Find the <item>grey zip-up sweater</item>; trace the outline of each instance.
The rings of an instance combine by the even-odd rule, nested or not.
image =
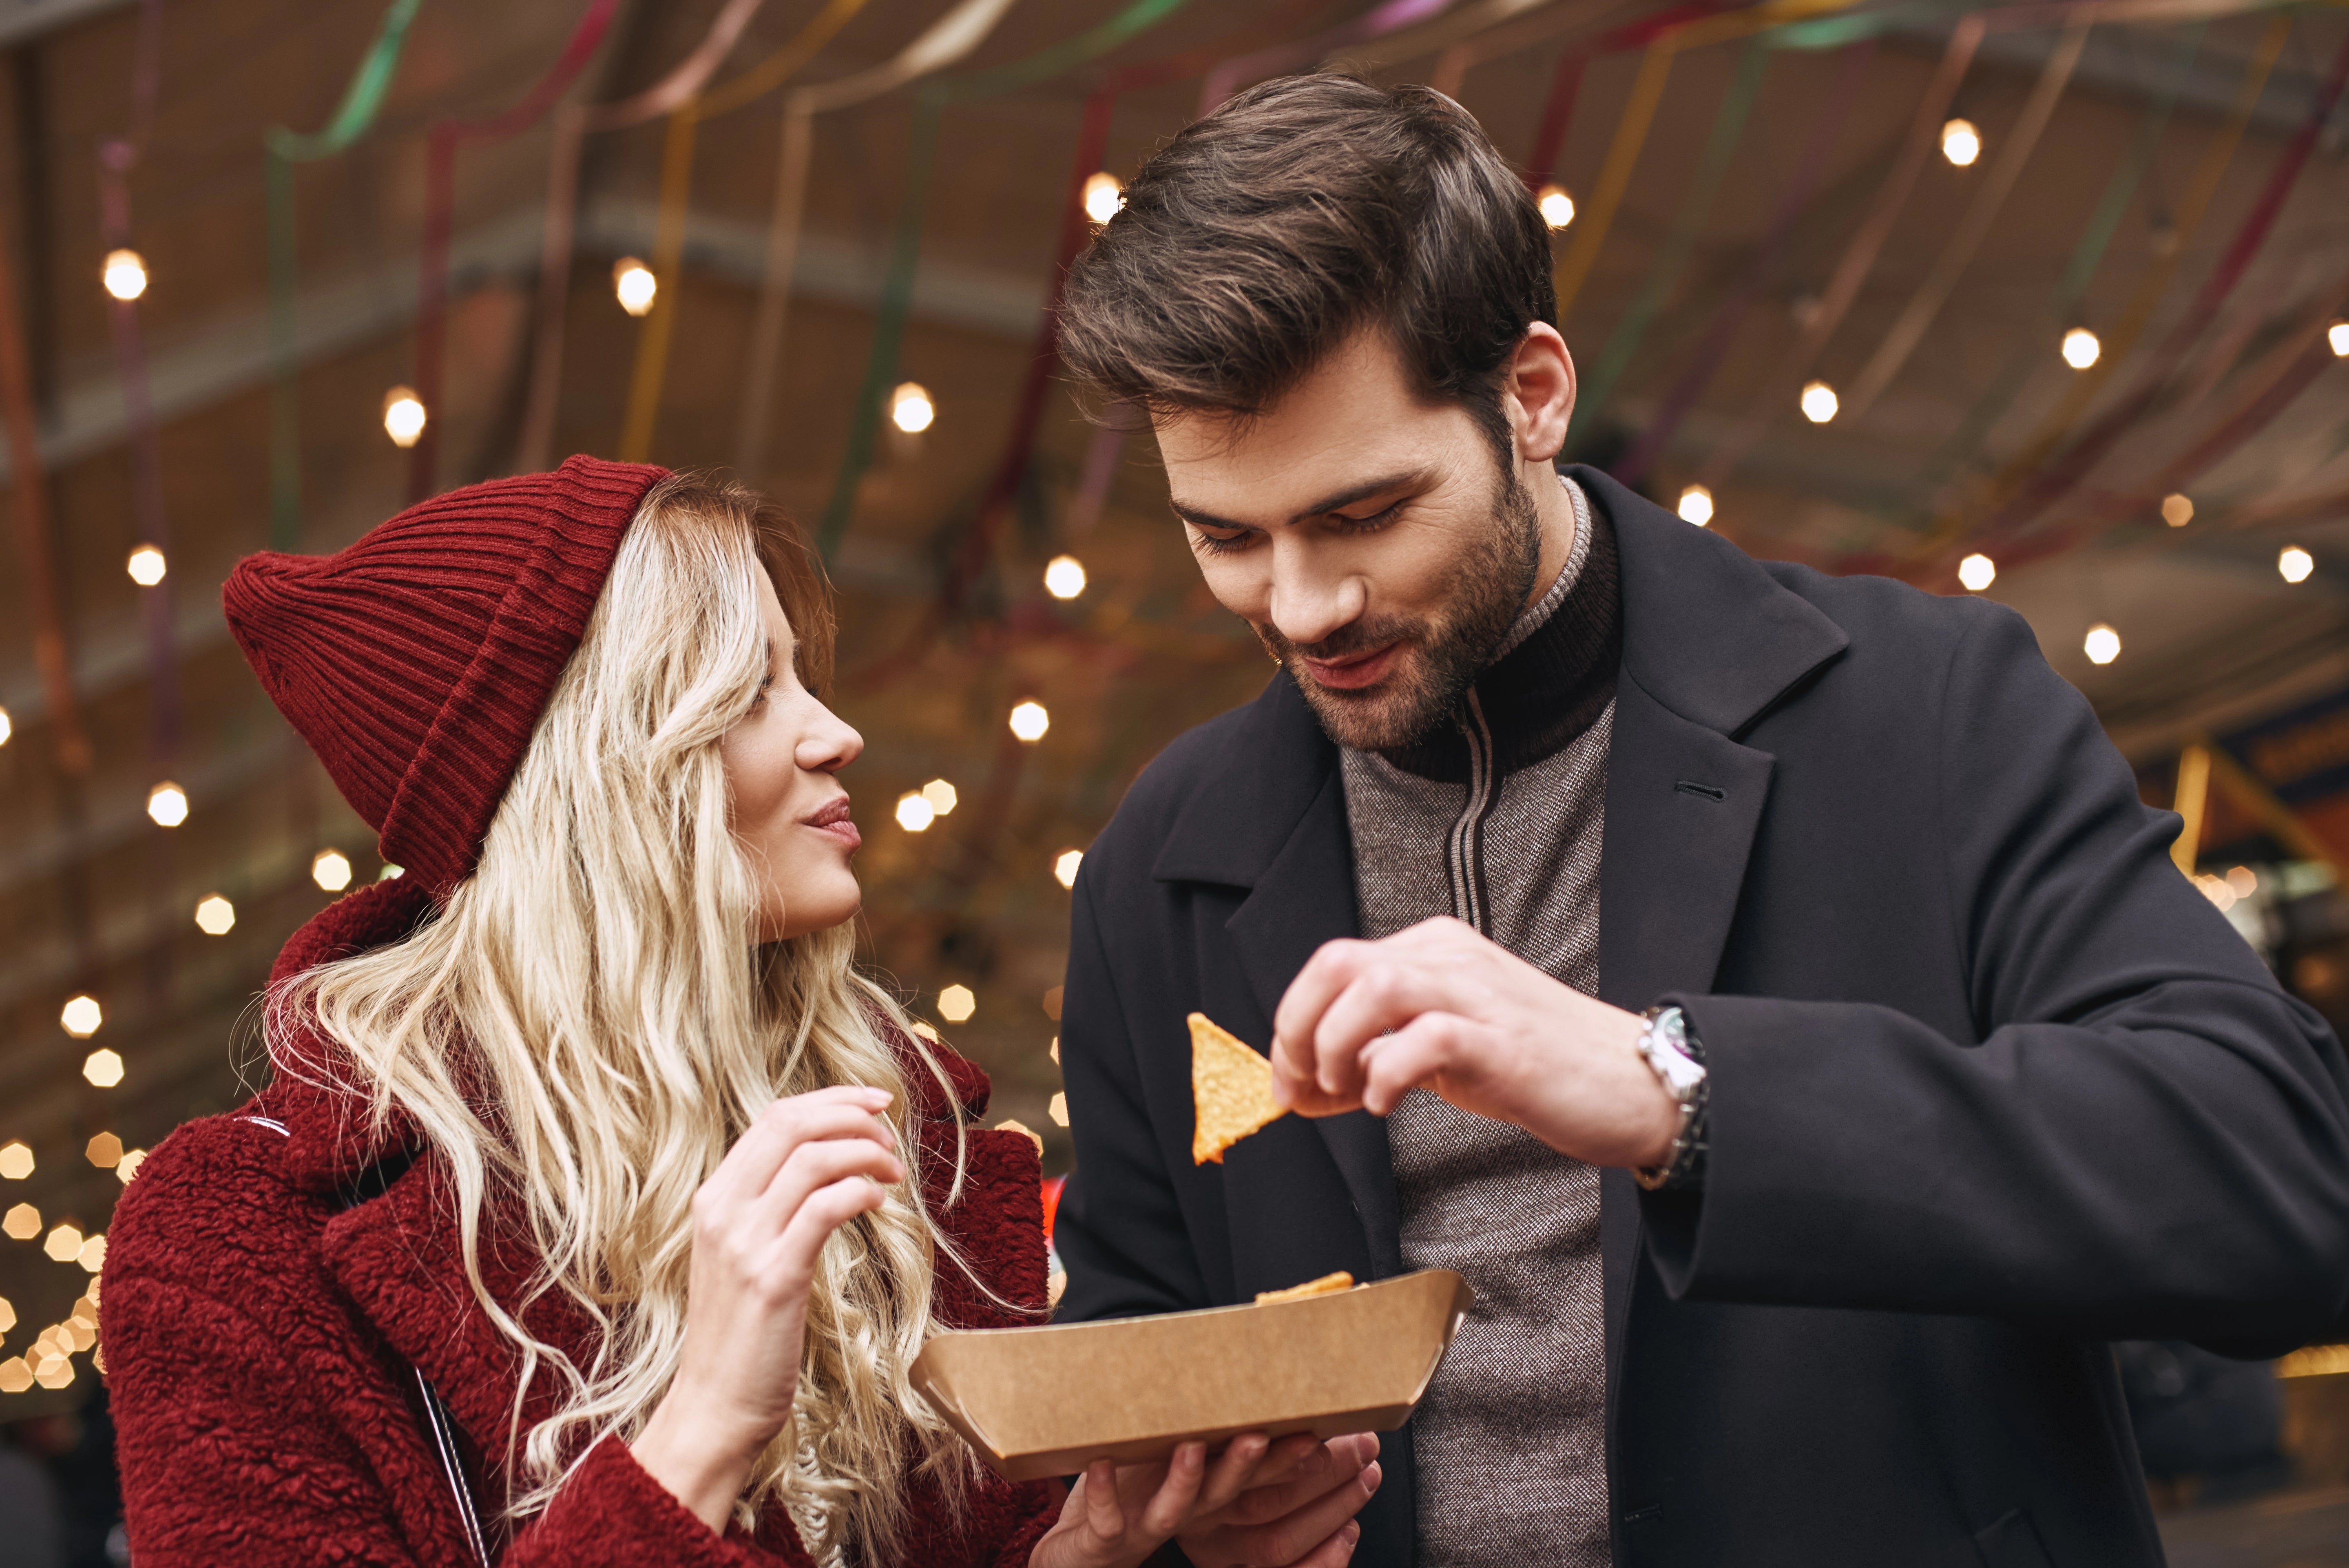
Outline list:
[[[1601,1568],[1609,1563],[1598,1170],[1556,1152],[1524,1130],[1457,1109],[1428,1092],[1414,1089],[1388,1119],[1406,1266],[1456,1268],[1475,1288],[1476,1304],[1414,1418],[1419,1562],[1424,1568],[1547,1564]],[[1622,642],[1612,533],[1571,480],[1564,480],[1573,506],[1576,536],[1559,579],[1517,621],[1447,730],[1406,748],[1340,754],[1363,936],[1380,938],[1433,916],[1451,913],[1576,990],[1597,991],[1599,867],[1613,696]]]

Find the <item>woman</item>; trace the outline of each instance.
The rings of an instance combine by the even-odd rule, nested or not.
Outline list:
[[[985,1075],[914,1033],[894,1001],[852,969],[855,829],[837,779],[862,741],[822,705],[832,630],[819,579],[748,490],[580,457],[555,472],[478,485],[409,509],[334,557],[254,556],[223,592],[231,625],[263,684],[404,872],[330,905],[280,955],[265,1016],[276,1082],[240,1111],[191,1124],[160,1146],[120,1203],[104,1283],[105,1337],[133,1553],[140,1564],[974,1563],[1085,1568],[1134,1563],[1176,1535],[1194,1563],[1344,1562],[1377,1473],[1374,1439],[1238,1439],[1212,1461],[1194,1444],[1158,1467],[1092,1467],[1072,1490],[989,1477],[907,1384],[907,1367],[933,1331],[1040,1321],[1044,1285],[1036,1158],[1026,1138],[979,1129]]]

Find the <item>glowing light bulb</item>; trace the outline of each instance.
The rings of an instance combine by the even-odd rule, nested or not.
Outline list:
[[[2279,555],[2277,565],[2280,575],[2289,583],[2298,583],[2306,580],[2313,573],[2314,564],[2313,555],[2305,549],[2297,545],[2284,547]]]
[[[1124,204],[1122,181],[1104,170],[1089,176],[1082,188],[1082,204],[1090,219],[1096,224],[1106,224]]]
[[[958,795],[955,786],[942,778],[933,779],[921,788],[920,796],[932,809],[936,816],[941,817],[950,814],[958,803]]]
[[[36,1167],[34,1153],[31,1148],[21,1140],[12,1140],[4,1146],[0,1146],[0,1176],[12,1180],[21,1180],[29,1176]]]
[[[947,986],[938,994],[936,1005],[939,1015],[950,1023],[960,1024],[968,1021],[975,1013],[976,1002],[974,991],[964,985],[957,984]]]
[[[0,707],[0,747],[5,747],[13,735],[13,722],[5,707]]]
[[[899,385],[892,394],[890,418],[897,428],[908,434],[917,434],[929,428],[936,418],[935,405],[927,390],[918,383],[909,381]]]
[[[213,893],[200,901],[194,912],[195,924],[206,934],[217,936],[226,934],[234,925],[236,917],[233,903],[221,894]]]
[[[102,1048],[91,1053],[86,1059],[83,1071],[85,1078],[97,1088],[111,1088],[120,1084],[124,1076],[124,1065],[119,1054],[110,1049]]]
[[[1043,580],[1049,593],[1056,598],[1063,600],[1074,599],[1084,591],[1088,579],[1084,567],[1075,557],[1063,554],[1048,562]]]
[[[103,1022],[103,1014],[100,1004],[92,996],[83,993],[71,998],[62,1007],[59,1022],[67,1034],[76,1038],[88,1038],[99,1029]]]
[[[2337,357],[2349,357],[2349,319],[2334,320],[2328,328],[2327,338],[2331,352]]]
[[[160,583],[167,573],[167,562],[162,551],[150,544],[143,544],[131,551],[127,562],[126,570],[134,582],[143,587],[151,587]]]
[[[189,803],[184,790],[175,783],[167,780],[157,784],[150,789],[146,807],[148,815],[160,827],[174,828],[184,823],[189,815]]]
[[[1693,484],[1685,488],[1681,494],[1677,505],[1678,515],[1683,520],[1698,526],[1707,526],[1715,513],[1713,495],[1705,486]]]
[[[102,263],[102,282],[107,293],[115,299],[128,303],[140,298],[148,286],[149,277],[142,257],[134,250],[121,248],[109,252]]]
[[[1958,576],[1963,587],[1971,592],[1980,592],[1986,588],[1994,581],[1996,573],[1994,563],[1987,555],[1977,552],[1967,555],[1960,563]]]
[[[1982,150],[1982,139],[1976,127],[1970,121],[1963,119],[1951,119],[1942,127],[1941,150],[1946,160],[1955,167],[1967,167],[1976,162]]]
[[[1078,876],[1082,859],[1082,852],[1073,848],[1060,852],[1053,862],[1053,873],[1057,882],[1065,889],[1071,889]]]
[[[1047,732],[1050,723],[1048,710],[1040,704],[1031,699],[1019,703],[1012,708],[1009,717],[1009,724],[1012,733],[1020,740],[1031,744],[1040,740]]]
[[[350,861],[339,851],[331,848],[321,851],[314,857],[311,867],[312,879],[318,887],[326,892],[340,892],[348,886],[352,879],[353,870]]]
[[[91,1164],[101,1169],[111,1170],[119,1164],[124,1152],[122,1144],[118,1136],[109,1131],[102,1131],[90,1139],[86,1146],[86,1156]]]
[[[1537,208],[1546,224],[1553,231],[1562,230],[1570,225],[1576,215],[1576,204],[1570,193],[1556,182],[1543,185],[1537,196]]]
[[[2094,365],[2101,356],[2101,342],[2094,332],[2085,327],[2075,326],[2067,331],[2062,339],[2061,353],[2066,363],[2075,369],[2085,369]]]
[[[2088,629],[2084,641],[2084,651],[2092,663],[2100,666],[2109,665],[2117,657],[2122,646],[2121,639],[2116,629],[2107,624],[2099,623]]]
[[[51,1229],[42,1249],[55,1262],[71,1262],[78,1255],[85,1239],[78,1228],[67,1224],[60,1224]]]
[[[895,805],[895,818],[900,827],[910,832],[921,832],[932,825],[936,814],[936,810],[921,792],[916,791],[902,795]]]
[[[2167,523],[2173,528],[2184,527],[2191,521],[2196,511],[2190,499],[2182,493],[2172,492],[2165,497],[2161,504],[2161,512]]]
[[[656,275],[640,259],[631,256],[622,258],[615,263],[613,273],[616,297],[622,307],[631,316],[641,317],[648,314],[653,307],[657,294],[658,284]]]
[[[1811,380],[1802,390],[1800,400],[1801,410],[1806,418],[1816,424],[1824,424],[1833,419],[1838,410],[1839,401],[1832,387],[1822,380]]]
[[[384,428],[395,445],[402,449],[412,448],[421,437],[428,421],[428,413],[417,392],[405,386],[397,386],[387,392],[383,399],[382,415]]]

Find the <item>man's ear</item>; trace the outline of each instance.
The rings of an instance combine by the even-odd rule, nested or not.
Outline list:
[[[1554,462],[1565,445],[1578,391],[1575,366],[1560,334],[1547,322],[1536,322],[1528,327],[1512,354],[1503,388],[1504,407],[1511,424],[1519,459],[1529,462]]]

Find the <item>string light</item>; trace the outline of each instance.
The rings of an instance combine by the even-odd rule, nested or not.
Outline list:
[[[134,1149],[125,1152],[122,1158],[114,1168],[119,1180],[126,1185],[130,1181],[145,1161],[148,1151],[143,1149]]]
[[[1814,379],[1806,384],[1801,392],[1800,406],[1804,416],[1814,424],[1824,424],[1833,419],[1838,410],[1839,401],[1833,388],[1824,381]]]
[[[429,412],[413,388],[402,385],[395,387],[385,394],[382,407],[382,418],[385,430],[396,446],[405,449],[415,446],[427,425]]]
[[[321,850],[310,858],[310,880],[330,892],[339,892],[351,884],[351,858],[339,850]]]
[[[166,828],[175,828],[185,822],[189,814],[189,803],[184,790],[176,783],[167,780],[153,786],[147,799],[146,812],[157,825]]]
[[[216,936],[223,935],[233,929],[236,919],[234,908],[231,901],[217,892],[200,900],[194,913],[195,924],[206,934]]]
[[[119,1163],[124,1152],[121,1141],[118,1136],[109,1131],[102,1131],[90,1139],[86,1146],[86,1156],[91,1164],[100,1169],[112,1170]]]
[[[85,1238],[74,1259],[85,1271],[94,1276],[102,1271],[107,1247],[106,1237],[100,1233]],[[77,1334],[77,1349],[89,1349],[89,1345],[81,1343],[81,1336]],[[92,1344],[95,1340],[95,1335],[91,1332],[89,1338]]]
[[[21,1140],[12,1140],[4,1146],[0,1146],[0,1177],[11,1180],[22,1180],[31,1175],[36,1168],[35,1155],[31,1148]]]
[[[12,1305],[5,1298],[0,1298],[0,1335],[12,1330],[17,1324],[17,1315]]]
[[[2349,357],[2349,319],[2340,319],[2333,322],[2328,328],[2327,336],[2331,351],[2337,357]]]
[[[1115,176],[1102,170],[1088,177],[1082,188],[1082,205],[1092,222],[1097,225],[1106,224],[1124,204],[1122,183]]]
[[[1056,1091],[1048,1103],[1047,1114],[1055,1124],[1064,1129],[1070,1126],[1065,1091]]]
[[[1684,489],[1680,495],[1677,507],[1678,514],[1682,520],[1698,526],[1708,526],[1714,514],[1713,498],[1708,487],[1692,484]]]
[[[1050,723],[1048,710],[1040,703],[1031,699],[1020,702],[1011,709],[1009,717],[1009,729],[1019,740],[1031,744],[1040,740],[1047,732]]]
[[[1553,231],[1563,230],[1571,224],[1576,215],[1576,204],[1570,193],[1563,187],[1555,183],[1547,183],[1541,187],[1537,198],[1537,208],[1546,224]]]
[[[909,791],[900,797],[895,807],[895,819],[901,828],[910,832],[922,832],[931,826],[936,815],[936,810],[920,791]]]
[[[2224,880],[2229,887],[2240,898],[2249,898],[2257,891],[2259,884],[2259,874],[2247,866],[2239,865],[2230,869],[2225,873]]]
[[[13,735],[13,722],[5,707],[0,707],[0,747],[5,747]]]
[[[958,803],[958,795],[955,786],[950,782],[941,778],[933,779],[921,788],[920,796],[931,808],[936,816],[943,817],[951,813]]]
[[[1043,579],[1047,590],[1053,597],[1063,600],[1072,599],[1081,594],[1087,584],[1087,573],[1081,562],[1072,556],[1064,554],[1053,558],[1047,565]]]
[[[167,562],[162,551],[150,544],[141,544],[130,552],[126,564],[126,570],[134,582],[143,587],[151,587],[160,583],[167,573]]]
[[[108,253],[102,264],[102,282],[107,293],[116,300],[127,303],[142,297],[150,280],[143,258],[134,249],[119,248]]]
[[[622,307],[631,317],[642,317],[648,314],[655,304],[658,287],[657,279],[647,264],[638,258],[629,256],[622,258],[614,264],[613,274],[616,297]]]
[[[2066,332],[2062,339],[2061,353],[2066,363],[2075,369],[2085,369],[2095,364],[2101,354],[2101,342],[2094,332],[2083,326],[2075,326]]]
[[[1985,589],[1994,581],[1996,573],[1994,563],[1987,555],[1977,552],[1970,554],[1961,562],[1958,571],[1959,582],[1969,591],[1978,593]]]
[[[0,1232],[16,1240],[22,1241],[30,1240],[38,1235],[42,1228],[42,1221],[37,1208],[28,1202],[14,1205],[0,1221]]]
[[[13,1357],[0,1363],[0,1392],[14,1394],[26,1392],[33,1385],[34,1379],[33,1371],[22,1357]]]
[[[938,994],[936,1005],[939,1015],[951,1024],[960,1024],[968,1021],[975,1013],[976,998],[972,990],[967,986],[957,984],[947,986]]]
[[[891,419],[898,429],[907,434],[918,434],[929,428],[936,418],[935,405],[927,390],[918,383],[908,381],[896,386],[891,397]]]
[[[2093,664],[2101,666],[2109,665],[2117,657],[2122,646],[2121,639],[2116,629],[2107,624],[2098,623],[2088,629],[2084,641],[2084,651]]]
[[[1970,166],[1977,160],[1982,150],[1982,139],[1976,127],[1968,119],[1954,118],[1946,122],[1942,129],[1940,145],[1943,155],[1951,165],[1961,168]]]
[[[85,1062],[83,1072],[85,1078],[97,1088],[111,1088],[120,1084],[124,1076],[124,1066],[121,1057],[112,1049],[101,1048],[89,1054]]]
[[[92,995],[82,994],[71,997],[61,1009],[60,1023],[67,1034],[76,1038],[87,1038],[98,1032],[103,1022],[103,1012],[99,1004]]]
[[[1073,849],[1061,851],[1056,858],[1053,864],[1053,874],[1060,884],[1065,889],[1072,889],[1081,863],[1082,851]]]
[[[43,1247],[45,1253],[56,1262],[73,1262],[78,1256],[83,1244],[84,1237],[78,1229],[69,1224],[60,1223],[50,1231]]]
[[[2305,549],[2297,545],[2284,547],[2279,555],[2277,565],[2279,573],[2285,582],[2295,584],[2305,581],[2313,573],[2314,564],[2313,555]]]
[[[2161,512],[2167,523],[2173,528],[2184,527],[2192,521],[2195,511],[2193,503],[2189,498],[2182,493],[2174,492],[2166,496],[2161,502]]]

